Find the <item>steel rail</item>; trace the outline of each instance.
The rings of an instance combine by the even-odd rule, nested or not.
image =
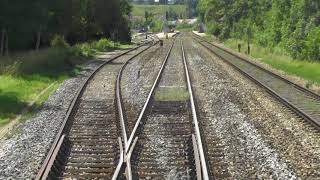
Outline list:
[[[175,38],[167,54],[163,63],[162,64],[158,74],[151,89],[143,107],[140,113],[136,123],[128,141],[127,146],[126,148],[125,146],[125,153],[127,153],[134,138],[136,133],[136,131],[142,119],[149,104],[151,98],[157,85],[158,84],[164,68],[166,64],[172,49],[175,42]]]
[[[138,140],[138,137],[136,137],[134,141],[133,142],[133,143],[126,157],[127,168],[126,171],[127,169],[126,175],[127,173],[127,180],[131,180],[133,179],[132,175],[131,162],[131,157],[136,144]]]
[[[198,148],[197,142],[196,138],[194,134],[192,134],[192,140],[194,152],[194,156],[195,162],[196,167],[197,179],[200,180],[202,179],[202,175],[201,170],[202,172],[200,158]]]
[[[57,145],[58,148],[55,149],[52,156],[55,158],[58,154],[59,153],[59,149],[62,145],[65,137],[65,134],[63,134],[60,139]],[[48,175],[49,177],[50,170],[54,163],[55,162],[51,161],[48,163],[48,169],[47,167],[43,175],[42,179],[47,179]]]
[[[299,85],[294,82],[291,81],[287,79],[286,78],[279,75],[266,69],[255,63],[245,58],[240,56],[240,55],[235,53],[228,49],[212,43],[198,35],[193,32],[194,36],[195,36],[199,39],[213,46],[230,54],[252,65],[259,69],[272,75],[290,84],[296,88],[302,91],[319,100],[320,100],[320,95],[314,92]]]
[[[121,138],[119,136],[118,140],[119,144],[120,156],[119,161],[114,174],[112,178],[112,180],[116,180],[121,169],[124,159],[123,149],[122,142]]]
[[[49,163],[54,160],[52,157],[61,138],[65,129],[70,116],[74,110],[76,104],[84,90],[89,81],[94,77],[94,75],[106,65],[119,58],[131,52],[149,44],[151,43],[149,42],[143,44],[129,50],[114,57],[98,66],[90,75],[81,85],[76,94],[73,98],[72,103],[69,105],[68,110],[59,130],[53,143],[44,161],[35,178],[37,180],[42,179],[44,178],[42,178],[45,172],[48,167]]]
[[[139,53],[130,58],[128,61],[126,61],[124,65],[123,65],[118,73],[117,77],[116,88],[116,95],[118,111],[120,118],[120,124],[122,128],[122,132],[124,141],[124,147],[127,147],[128,145],[127,133],[126,131],[124,115],[123,110],[122,98],[121,91],[121,79],[123,71],[125,68],[131,61],[132,60],[155,45],[159,43],[159,41],[157,41],[157,42],[145,49]]]
[[[261,87],[267,90],[267,92],[277,99],[286,106],[290,109],[294,111],[296,113],[301,117],[311,123],[316,128],[319,130],[320,130],[320,124],[306,113],[306,112],[295,105],[291,103],[285,98],[283,97],[278,93],[251,75],[247,73],[237,66],[229,61],[225,58],[215,52],[211,49],[205,45],[203,43],[199,42],[200,44],[220,58],[225,62],[231,66],[246,77],[254,82]],[[306,90],[305,92],[309,94],[309,93],[313,96],[317,97],[318,95],[298,85],[295,85]],[[279,76],[267,70],[264,70],[267,72],[278,77],[287,81],[291,82],[290,84],[294,85],[296,83],[294,83]],[[211,45],[213,45],[212,44],[204,40],[206,42]],[[260,66],[255,65],[255,66],[259,67]],[[320,96],[319,99],[320,101]]]
[[[126,129],[124,117],[123,106],[122,101],[123,103],[121,92],[121,79],[123,72],[123,71],[125,68],[129,63],[132,60],[142,53],[146,51],[155,45],[159,43],[159,41],[157,41],[157,42],[142,51],[138,54],[137,54],[132,57],[123,65],[118,73],[117,77],[116,88],[116,95],[118,111],[120,118],[120,123],[122,131],[122,133],[124,141],[124,147],[126,147],[128,142]],[[124,153],[122,144],[121,143],[120,159],[115,172],[112,179],[114,180],[117,179],[119,173],[124,161]]]
[[[202,172],[202,176],[204,180],[208,180],[209,179],[206,161],[202,144],[201,135],[199,128],[198,118],[195,105],[192,87],[190,78],[189,73],[189,71],[186,58],[185,53],[184,47],[182,41],[179,43],[181,44],[181,48],[184,66],[187,83],[189,93],[190,97],[190,101],[192,114],[193,121],[197,143],[201,166]]]

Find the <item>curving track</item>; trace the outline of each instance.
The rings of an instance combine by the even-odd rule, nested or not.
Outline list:
[[[117,113],[118,107],[116,101],[118,97],[115,92],[118,72],[126,63],[151,47],[153,45],[145,44],[138,47],[116,57],[101,65],[86,81],[82,86],[69,109],[68,113],[62,126],[37,176],[36,179],[55,179],[59,178],[70,179],[97,179],[102,178],[111,179],[116,169],[119,159],[123,155],[118,151],[122,151],[122,147],[121,137],[125,131],[117,119]]]
[[[209,42],[195,34],[194,33],[194,38],[203,46],[210,51],[219,57],[232,66],[244,75],[253,81],[257,84],[264,88],[272,95],[288,107],[299,115],[313,124],[315,128],[320,129],[320,95],[312,92],[292,82],[257,65],[250,61],[245,59],[234,53],[226,49],[215,44]]]

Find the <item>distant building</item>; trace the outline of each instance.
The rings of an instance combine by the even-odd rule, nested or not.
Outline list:
[[[176,2],[176,0],[168,0],[167,4],[175,4]]]

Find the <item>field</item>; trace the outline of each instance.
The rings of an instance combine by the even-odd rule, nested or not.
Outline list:
[[[145,11],[147,11],[152,13],[155,15],[161,15],[165,16],[167,10],[168,12],[170,8],[179,15],[180,14],[185,14],[186,10],[186,6],[184,5],[138,5],[134,4],[133,6],[132,13],[133,16],[139,16],[144,17],[145,15]]]

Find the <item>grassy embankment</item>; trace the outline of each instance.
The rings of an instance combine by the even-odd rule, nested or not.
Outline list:
[[[314,61],[310,61],[294,59],[287,54],[286,54],[284,50],[279,48],[270,49],[268,48],[262,47],[254,43],[251,46],[251,52],[250,56],[257,60],[261,62],[269,65],[273,68],[284,72],[287,74],[296,76],[301,78],[307,81],[306,88],[314,84],[320,85],[320,62]],[[242,48],[243,53],[246,49],[247,45],[244,41],[236,39],[228,39],[222,43],[227,47],[232,49],[238,52],[238,43],[240,43]],[[206,38],[211,41],[216,41],[217,39],[210,35],[207,35]]]
[[[320,63],[315,61],[309,61],[293,59],[282,50],[278,48],[276,48],[273,50],[268,49],[252,43],[251,48],[251,56],[260,61],[269,65],[274,68],[282,71],[288,74],[297,76],[302,78],[310,82],[306,85],[309,86],[314,83],[320,84]],[[224,42],[225,46],[238,51],[238,43],[241,43],[243,51],[246,46],[245,42],[233,39],[230,39]]]
[[[104,39],[97,42],[80,44],[71,47],[69,46],[61,48],[50,48],[41,50],[37,52],[34,51],[14,54],[7,57],[6,56],[0,57],[0,127],[7,124],[13,119],[31,102],[37,98],[35,105],[32,108],[33,111],[37,110],[62,83],[65,80],[78,74],[81,69],[80,64],[85,62],[90,57],[92,57],[99,52],[111,50],[114,48],[114,43],[108,40]],[[115,48],[129,48],[130,46],[117,43]],[[43,92],[40,97],[39,94],[40,92]]]

